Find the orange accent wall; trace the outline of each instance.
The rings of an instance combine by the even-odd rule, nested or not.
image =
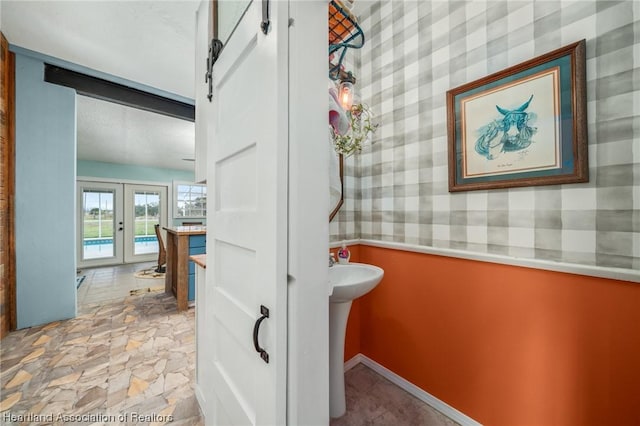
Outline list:
[[[378,265],[385,270],[385,277],[378,287],[354,304],[349,320],[345,360],[360,352],[455,408],[485,425],[505,426],[528,425],[640,425],[640,284],[527,268],[365,246],[352,247],[352,260]]]

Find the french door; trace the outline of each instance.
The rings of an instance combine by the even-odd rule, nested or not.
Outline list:
[[[167,187],[161,186],[140,185],[124,184],[124,191],[124,263],[130,263],[157,260],[159,245],[155,232],[155,223],[165,227],[167,223],[166,216],[166,210]]]
[[[78,196],[78,241],[78,267],[87,267],[151,261],[157,259],[158,243],[155,233],[154,225],[158,223],[165,227],[167,222],[167,186],[139,185],[102,182],[79,181],[77,186]]]

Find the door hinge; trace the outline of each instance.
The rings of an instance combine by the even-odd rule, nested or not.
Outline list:
[[[209,82],[209,88],[207,98],[211,103],[213,96],[213,84],[212,73],[213,67],[218,58],[223,47],[223,43],[219,40],[215,38],[210,41],[208,55],[206,62],[206,67],[205,82]]]
[[[262,32],[266,35],[268,32],[270,24],[269,11],[269,0],[262,0],[262,21],[260,26],[262,30]]]

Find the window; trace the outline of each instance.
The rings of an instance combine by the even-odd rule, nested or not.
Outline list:
[[[176,208],[174,217],[178,218],[202,218],[206,217],[206,185],[183,183],[175,183],[174,188]]]

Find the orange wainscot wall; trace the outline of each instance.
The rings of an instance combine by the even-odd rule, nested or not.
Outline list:
[[[592,277],[366,246],[353,246],[351,260],[378,265],[385,270],[385,277],[375,290],[354,303],[348,325],[345,360],[362,353],[460,411],[487,426],[618,425],[640,425],[640,284]]]

